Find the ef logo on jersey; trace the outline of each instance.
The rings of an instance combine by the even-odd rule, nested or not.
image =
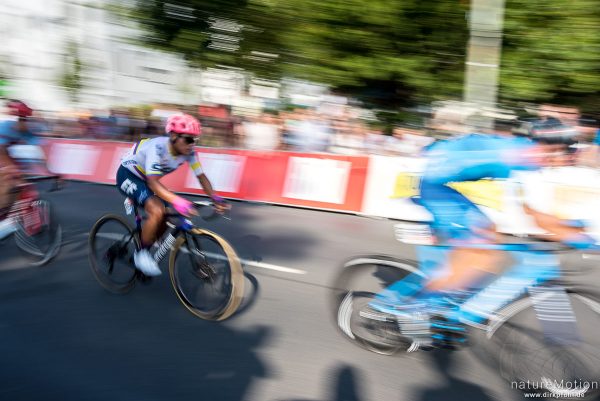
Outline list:
[[[122,183],[121,188],[121,190],[125,193],[129,195],[133,194],[137,189],[137,185],[135,183],[128,179],[127,179]]]

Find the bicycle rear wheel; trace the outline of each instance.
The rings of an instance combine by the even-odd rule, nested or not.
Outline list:
[[[597,334],[597,329],[600,325],[600,304],[597,297],[589,294],[567,293],[576,322],[571,322],[579,337],[579,341],[572,341],[563,343],[547,341],[539,319],[534,309],[531,297],[525,297],[506,307],[498,313],[499,319],[491,323],[487,335],[487,341],[481,344],[488,358],[512,387],[527,393],[550,393],[552,399],[596,399],[599,394],[600,364],[600,340]]]
[[[94,225],[89,236],[89,260],[91,269],[97,281],[108,291],[119,294],[126,293],[134,287],[136,280],[136,272],[133,261],[134,252],[140,248],[138,235],[123,217],[111,214],[102,216]]]
[[[47,200],[43,199],[36,199],[31,201],[27,207],[15,217],[16,228],[15,235],[15,243],[27,256],[31,265],[37,266],[41,266],[47,263],[58,254],[62,243],[62,230],[55,217],[51,203]]]
[[[198,317],[207,320],[219,321],[230,317],[238,308],[243,298],[244,290],[244,276],[240,261],[232,247],[223,238],[212,232],[201,229],[195,229],[177,238],[170,255],[169,269],[172,285],[179,299],[188,310]]]

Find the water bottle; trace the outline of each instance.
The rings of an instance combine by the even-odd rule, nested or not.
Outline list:
[[[131,215],[133,213],[133,209],[134,209],[132,200],[130,198],[126,198],[124,202],[124,207],[127,215]]]
[[[6,237],[16,231],[16,225],[12,219],[10,218],[9,218],[2,221],[0,221],[0,240]]]

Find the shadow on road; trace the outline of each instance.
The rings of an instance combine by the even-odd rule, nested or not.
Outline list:
[[[423,381],[425,385],[413,391],[414,396],[409,398],[418,401],[446,401],[450,399],[460,399],[478,401],[492,401],[483,388],[458,378],[455,373],[459,369],[454,362],[455,358],[451,351],[439,350],[435,350],[430,353],[433,361],[433,365],[439,373],[430,379],[424,378]],[[403,400],[404,396],[398,398]]]
[[[363,393],[362,388],[363,380],[357,370],[348,365],[342,365],[335,369],[332,375],[335,379],[332,381],[331,394],[322,401],[362,401],[366,400]],[[286,401],[315,401],[317,400],[297,399],[285,400]]]
[[[159,290],[169,280],[163,280],[157,291],[141,288],[126,296],[118,296],[102,291],[94,281],[89,279],[89,269],[84,259],[79,267],[16,270],[1,272],[0,283],[0,330],[3,334],[0,349],[3,361],[0,367],[0,400],[28,400],[37,399],[73,401],[91,400],[95,401],[166,400],[188,401],[211,400],[237,401],[247,400],[256,379],[269,377],[274,373],[256,352],[273,341],[275,334],[271,327],[261,326],[237,330],[224,323],[208,322],[195,318],[179,305],[171,292]],[[20,290],[12,290],[16,284]]]
[[[235,313],[230,319],[243,315],[251,309],[259,298],[260,292],[260,284],[256,277],[248,272],[244,271],[244,296],[241,304],[238,309]]]

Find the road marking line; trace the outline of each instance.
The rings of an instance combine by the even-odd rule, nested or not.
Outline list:
[[[249,260],[241,259],[240,260],[243,265],[266,269],[271,270],[279,271],[285,273],[302,275],[307,273],[307,271],[293,268],[260,262],[253,261]],[[123,235],[112,233],[98,233],[97,237],[108,239],[115,239],[117,240],[123,238]],[[221,255],[218,255],[211,252],[206,254],[216,258],[225,258]],[[183,247],[181,249],[182,252],[186,253],[189,251]]]
[[[243,264],[255,267],[273,270],[294,274],[307,274],[307,272],[303,270],[285,267],[266,263],[249,261],[245,260],[241,260]]]
[[[303,270],[286,267],[277,265],[260,262],[252,261],[250,260],[240,259],[240,261],[243,265],[272,270],[274,270],[286,273],[295,274],[306,274],[307,272]],[[211,252],[207,252],[206,254],[214,258],[221,259],[226,259],[225,256],[216,254]],[[186,253],[190,252],[187,249],[182,247],[181,250],[182,252]]]

